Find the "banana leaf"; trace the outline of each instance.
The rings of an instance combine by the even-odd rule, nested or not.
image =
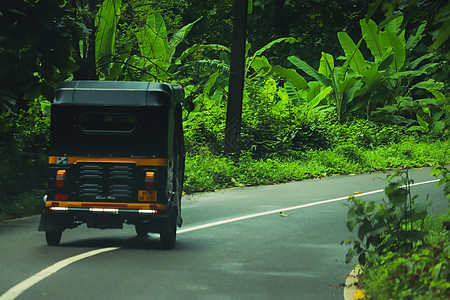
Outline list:
[[[164,21],[162,17],[159,13],[155,13],[148,16],[146,23],[144,27],[140,28],[136,35],[141,53],[142,56],[150,60],[153,59],[157,59],[161,62],[168,62],[170,58],[169,53],[169,47],[167,33]]]
[[[358,48],[362,40],[359,41],[358,45],[355,44],[349,35],[345,32],[338,32],[338,38],[340,43],[346,55],[347,59],[351,58],[350,59],[350,68],[356,73],[363,76],[367,69],[366,63],[362,54]]]
[[[184,26],[178,31],[174,34],[170,41],[169,46],[169,57],[172,59],[176,50],[176,48],[186,37],[191,30],[193,26],[203,18],[204,17],[199,18],[193,22]]]
[[[322,74],[321,74],[311,67],[305,62],[299,58],[295,56],[291,56],[287,58],[289,59],[288,60],[298,68],[302,70],[307,74],[326,86],[330,86],[331,84],[331,79],[328,78]]]
[[[284,68],[284,67],[277,65],[276,65],[272,67],[272,70],[278,75],[293,85],[298,89],[307,89],[309,88],[307,83],[306,80],[293,69]]]
[[[102,58],[109,57],[114,55],[116,29],[120,16],[122,3],[121,0],[105,0],[101,5],[99,10],[96,16],[95,23],[97,30],[95,38],[95,55],[96,61],[100,61]]]
[[[369,19],[367,23],[363,18],[360,22],[360,25],[362,30],[362,34],[366,42],[367,46],[371,52],[375,59],[375,62],[379,61],[380,59],[383,55],[383,51],[382,46],[380,40],[380,36],[378,27],[374,21]]]
[[[334,69],[334,59],[332,55],[324,52],[322,52],[322,56],[321,56],[319,68],[318,73],[322,74],[327,77],[329,77],[331,76]]]

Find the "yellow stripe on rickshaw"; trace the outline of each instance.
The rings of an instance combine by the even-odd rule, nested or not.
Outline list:
[[[49,156],[49,164],[61,165],[74,164],[86,162],[93,162],[100,163],[98,162],[115,163],[132,163],[138,166],[168,166],[168,159],[160,158],[141,158],[119,157],[83,157],[73,156],[65,157],[53,156]]]

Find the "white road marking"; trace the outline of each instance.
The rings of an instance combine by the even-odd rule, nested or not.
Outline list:
[[[332,199],[315,202],[294,206],[268,211],[246,215],[229,219],[222,220],[218,221],[190,227],[183,229],[177,231],[177,233],[184,233],[208,228],[235,222],[249,219],[277,213],[282,212],[295,210],[303,208],[325,204],[345,200],[350,196],[345,196]],[[384,189],[380,189],[362,193],[355,196],[361,197],[374,194],[379,193],[384,191]],[[431,183],[439,181],[438,180],[429,181],[411,184],[411,186],[414,186]]]
[[[28,289],[39,282],[55,273],[65,267],[73,263],[92,256],[103,253],[120,249],[120,247],[109,247],[90,251],[74,256],[68,258],[58,262],[19,283],[0,296],[0,300],[12,300],[17,298],[21,294]],[[222,225],[272,214],[278,213],[281,211],[289,211],[340,201],[348,199],[348,196],[336,198],[305,204],[267,211],[228,219],[190,227],[176,231],[180,234],[190,232]],[[380,189],[363,193],[357,195],[357,197],[361,197],[378,193],[383,192],[385,189]],[[410,186],[414,186],[437,182],[439,179],[411,184]]]
[[[17,297],[25,291],[37,283],[50,276],[65,267],[73,263],[78,261],[98,254],[107,252],[119,249],[121,247],[108,247],[87,252],[74,256],[68,258],[58,262],[43,270],[30,277],[11,288],[7,292],[0,296],[0,300],[11,300]]]

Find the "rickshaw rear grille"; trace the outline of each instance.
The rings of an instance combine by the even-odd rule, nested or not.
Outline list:
[[[77,163],[78,175],[78,180],[75,181],[75,196],[81,201],[106,201],[105,200],[116,202],[127,202],[133,200],[133,195],[137,193],[136,190],[134,177],[136,166],[132,164],[98,163]]]

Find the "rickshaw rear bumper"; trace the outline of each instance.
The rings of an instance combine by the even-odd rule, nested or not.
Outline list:
[[[49,206],[43,209],[39,226],[39,231],[63,231],[69,228],[74,228],[86,223],[88,228],[97,228],[104,229],[115,228],[119,229],[123,228],[123,224],[145,224],[149,231],[155,233],[159,233],[166,228],[169,218],[169,212],[164,205],[158,207],[163,209],[157,209],[154,207],[134,208],[122,208],[103,206],[98,205],[94,207],[79,207],[57,206]]]

